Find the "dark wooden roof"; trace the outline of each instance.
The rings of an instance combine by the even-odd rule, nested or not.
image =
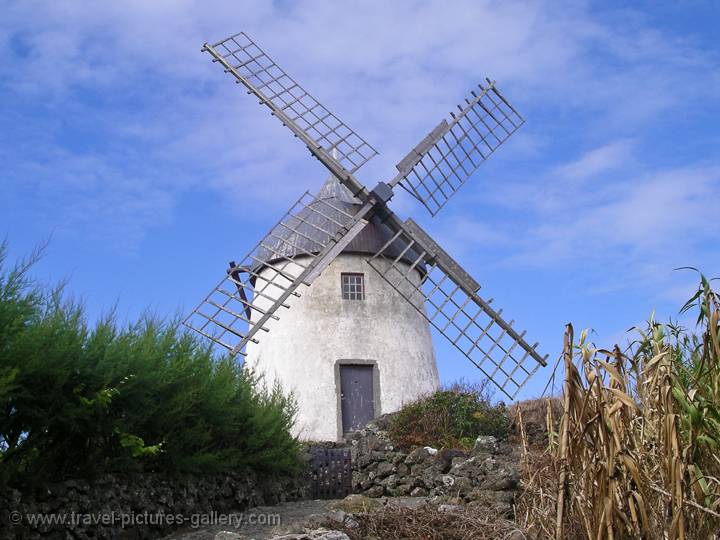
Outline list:
[[[333,222],[343,222],[348,219],[341,212],[354,215],[362,205],[334,176],[330,176],[326,181],[316,196],[318,201],[311,203],[310,207],[317,207],[317,212],[307,208],[300,212],[290,225],[297,233],[287,228],[276,228],[272,233],[275,237],[267,237],[263,243],[268,247],[258,249],[256,268],[262,265],[262,262],[271,262],[282,257],[293,257],[304,252],[317,253],[319,249],[318,242],[325,245],[329,236],[321,231],[337,231],[339,227]],[[392,236],[388,228],[375,220],[370,222],[346,247],[342,253],[351,253],[375,255]],[[384,254],[395,257],[401,252],[392,245]]]

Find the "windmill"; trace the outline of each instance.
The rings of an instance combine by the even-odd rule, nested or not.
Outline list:
[[[319,194],[305,193],[239,263],[231,262],[225,277],[190,314],[183,324],[228,350],[231,355],[241,354],[269,378],[300,387],[300,414],[307,423],[304,438],[336,438],[382,411],[386,412],[438,385],[429,327],[433,326],[511,400],[545,360],[512,325],[490,303],[477,294],[481,286],[412,219],[402,220],[387,206],[398,186],[416,198],[433,217],[491,154],[525,122],[489,79],[470,92],[469,96],[397,164],[397,175],[369,190],[353,176],[378,151],[314,98],[270,58],[251,38],[241,32],[202,49],[290,130],[331,173]],[[359,313],[367,307],[356,301],[365,299],[365,272],[342,272],[345,261],[370,270],[366,277],[377,288],[372,298],[384,311],[372,312],[384,322],[356,341],[375,346],[369,354],[382,355],[385,347],[403,354],[380,363],[360,357],[353,351],[340,361],[321,347],[343,333],[340,310]],[[341,274],[341,286],[326,295],[332,302],[324,307],[327,325],[320,326],[318,309],[307,315],[313,299],[330,290],[323,280],[331,273]],[[386,396],[379,400],[378,383]],[[275,340],[264,339],[272,329]],[[342,297],[351,302],[331,303]]]

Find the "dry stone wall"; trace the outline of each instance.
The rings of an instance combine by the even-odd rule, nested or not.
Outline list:
[[[390,419],[386,416],[375,420],[362,429],[348,436],[348,443],[352,449],[354,466],[353,479],[354,492],[371,497],[393,496],[433,497],[455,499],[459,502],[476,502],[485,503],[501,511],[510,513],[519,482],[520,449],[515,446],[491,436],[479,436],[472,451],[466,452],[455,450],[437,450],[429,447],[417,448],[408,453],[401,451],[390,439],[386,430]]]
[[[219,519],[220,514],[226,515],[259,505],[267,505],[303,498],[307,495],[307,479],[303,477],[278,479],[250,473],[172,478],[157,473],[125,475],[106,474],[91,480],[69,480],[22,492],[14,489],[6,489],[0,492],[0,540],[21,539],[93,539],[116,538],[150,539],[165,535],[178,528],[190,528]]]

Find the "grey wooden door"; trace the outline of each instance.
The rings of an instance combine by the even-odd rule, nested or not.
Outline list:
[[[344,433],[361,428],[374,417],[373,372],[373,365],[340,365],[342,424]]]

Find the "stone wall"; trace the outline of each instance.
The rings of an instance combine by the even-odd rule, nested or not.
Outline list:
[[[353,454],[353,487],[355,492],[371,497],[392,496],[436,497],[461,502],[480,502],[495,506],[503,512],[510,512],[519,480],[520,449],[504,441],[499,441],[491,436],[482,436],[478,438],[472,451],[446,450],[439,451],[428,447],[415,449],[408,453],[402,451],[390,440],[385,430],[390,418],[386,416],[377,419],[348,437]]]
[[[267,478],[250,473],[197,477],[173,478],[160,474],[151,473],[140,475],[104,475],[91,480],[69,480],[22,492],[12,489],[0,490],[0,540],[20,538],[43,539],[157,538],[179,528],[190,528],[214,519],[258,505],[266,505],[303,498],[307,495],[307,479],[303,477],[279,479]],[[33,519],[45,519],[45,523],[30,524]],[[173,518],[157,518],[160,513]]]

